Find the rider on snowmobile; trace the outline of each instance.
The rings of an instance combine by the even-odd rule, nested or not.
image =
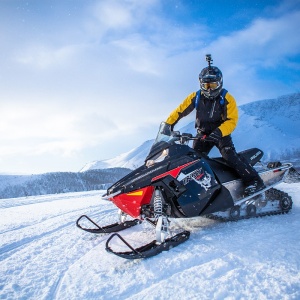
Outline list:
[[[234,168],[241,178],[246,186],[245,191],[245,195],[250,195],[264,189],[265,185],[255,169],[244,159],[242,155],[238,155],[235,149],[231,136],[231,134],[236,127],[238,119],[238,111],[235,99],[227,90],[223,89],[223,79],[222,72],[216,66],[211,66],[212,60],[210,55],[206,55],[206,59],[208,62],[209,66],[203,69],[199,75],[200,86],[200,90],[189,95],[184,100],[169,116],[166,121],[167,125],[171,131],[178,121],[196,109],[196,117],[195,126],[197,130],[197,140],[194,141],[193,147],[199,154],[203,153],[208,154],[214,145],[218,148],[223,158],[230,166]]]

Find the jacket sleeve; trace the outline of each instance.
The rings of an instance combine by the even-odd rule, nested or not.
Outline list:
[[[196,92],[194,92],[192,93],[184,99],[184,101],[173,111],[171,113],[167,119],[166,122],[172,126],[173,129],[175,125],[181,118],[182,118],[186,116],[194,110],[194,104],[196,96]]]
[[[222,123],[219,127],[222,133],[222,136],[226,136],[232,133],[236,127],[237,126],[238,118],[238,109],[236,103],[236,102],[233,96],[227,92],[227,93],[225,96],[226,102],[226,106],[227,114],[226,121]]]

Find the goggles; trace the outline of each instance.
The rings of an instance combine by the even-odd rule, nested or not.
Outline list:
[[[201,88],[205,90],[214,90],[220,87],[220,82],[214,82],[206,83],[202,82],[201,84]]]

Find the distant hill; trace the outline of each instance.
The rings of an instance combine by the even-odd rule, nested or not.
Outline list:
[[[67,172],[58,172],[35,175],[0,175],[0,199],[50,194],[56,194],[70,192],[75,192],[84,191],[105,189],[124,176],[132,170],[124,168],[110,168],[103,170],[91,170],[84,172],[77,173]]]
[[[141,165],[142,165],[146,156],[147,156],[152,145],[154,140],[149,140],[145,142],[140,146],[130,151],[122,154],[114,158],[100,161],[94,161],[87,164],[80,170],[80,172],[84,172],[88,170],[98,169],[102,169],[114,167],[119,167],[126,168],[135,169]]]
[[[248,148],[257,147],[264,151],[263,161],[280,160],[290,160],[297,165],[300,164],[300,92],[294,94],[282,96],[275,99],[262,100],[239,106],[239,123],[232,135],[237,152]],[[111,167],[125,167],[134,169],[143,164],[145,158],[149,152],[154,140],[148,140],[138,147],[128,152],[107,160],[98,161],[94,161],[85,165],[81,171],[106,168]],[[194,122],[180,129],[181,132],[195,133]],[[210,154],[211,157],[220,156],[218,151],[215,147]]]

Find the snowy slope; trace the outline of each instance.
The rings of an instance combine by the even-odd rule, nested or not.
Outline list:
[[[94,161],[85,165],[79,172],[83,172],[94,169],[100,169],[111,168],[111,166],[116,166],[124,168],[135,169],[141,165],[143,164],[145,158],[148,154],[151,147],[153,143],[153,140],[149,140],[145,142],[140,146],[128,152],[122,154],[114,158],[102,161]]]
[[[87,214],[103,225],[115,221],[117,210],[112,204],[100,199],[101,191],[64,194],[0,200],[0,299],[77,299],[204,299],[300,299],[300,183],[287,184],[283,183],[276,187],[290,194],[294,202],[293,209],[289,214],[225,223],[199,218],[180,220],[172,220],[173,228],[180,226],[191,231],[191,237],[187,242],[169,251],[147,260],[128,261],[108,253],[104,249],[108,235],[94,235],[76,229],[75,220],[82,214]],[[149,227],[139,226],[125,230],[121,234],[131,242],[154,238]]]
[[[263,150],[265,154],[264,161],[277,160],[285,160],[300,161],[300,134],[299,130],[300,126],[300,93],[288,95],[279,97],[276,99],[263,100],[250,103],[239,107],[239,123],[232,135],[237,150],[240,151],[250,148],[257,147]],[[96,161],[88,164],[81,170],[84,171],[91,169],[98,169],[110,167],[127,167],[133,169],[143,164],[145,158],[149,152],[154,140],[150,140],[127,153],[122,154],[118,157],[102,161]],[[185,127],[174,129],[195,134],[194,122],[192,122]],[[215,147],[210,154],[212,157],[221,156]]]

